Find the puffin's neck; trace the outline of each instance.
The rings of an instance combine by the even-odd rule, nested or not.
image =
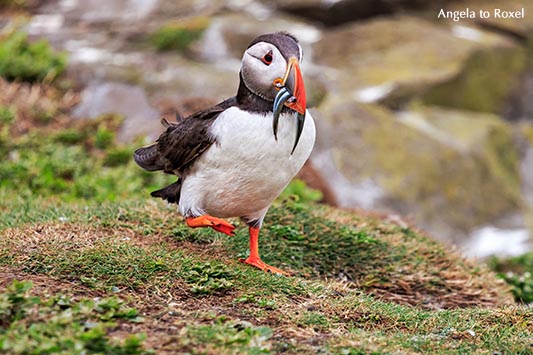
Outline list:
[[[245,84],[242,77],[242,73],[240,73],[240,81],[238,90],[236,98],[239,108],[246,111],[266,114],[273,111],[273,102],[265,99],[252,92]]]

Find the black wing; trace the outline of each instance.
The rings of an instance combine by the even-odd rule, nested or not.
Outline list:
[[[160,136],[155,143],[149,146],[140,148],[135,151],[134,158],[138,165],[145,169],[150,171],[163,170],[167,173],[172,173],[176,171],[182,172],[188,167],[204,152],[214,143],[214,138],[209,133],[209,129],[220,113],[232,106],[237,104],[236,98],[233,97],[217,105],[198,112],[188,117],[178,124],[164,124],[168,128]]]

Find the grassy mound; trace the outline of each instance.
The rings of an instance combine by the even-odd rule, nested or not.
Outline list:
[[[420,249],[412,250],[407,260],[418,260],[417,264],[403,264],[399,261],[390,266],[380,259],[392,252],[389,261],[400,257],[402,231],[399,227],[368,217],[355,216],[323,207],[307,210],[312,221],[332,228],[329,232],[362,228],[357,232],[345,232],[344,247],[353,251],[358,245],[362,249],[353,259],[319,262],[317,258],[329,256],[328,245],[333,234],[324,233],[324,238],[310,238],[310,242],[320,243],[310,248],[303,243],[297,255],[294,250],[297,246],[288,239],[269,240],[283,225],[273,221],[267,222],[262,245],[266,261],[298,270],[301,276],[289,278],[267,274],[239,263],[236,259],[244,250],[237,247],[248,239],[242,227],[233,239],[210,231],[196,230],[191,233],[176,217],[174,211],[165,209],[163,204],[139,200],[97,205],[69,204],[35,200],[29,208],[12,209],[14,214],[24,217],[18,227],[4,228],[0,240],[0,278],[6,285],[14,279],[32,280],[36,294],[65,293],[76,301],[88,295],[101,297],[118,296],[143,316],[143,323],[120,322],[106,329],[110,338],[143,333],[148,335],[143,345],[160,353],[252,354],[267,353],[311,354],[317,351],[334,354],[396,353],[483,353],[494,349],[508,353],[527,353],[531,340],[529,330],[533,324],[533,318],[526,308],[506,305],[511,297],[493,275],[454,256],[447,256],[441,248],[412,230],[411,243],[418,244]],[[275,205],[271,215],[292,214],[295,202],[289,201]],[[348,281],[333,277],[340,269],[355,279]],[[456,265],[452,271],[439,269],[443,259],[447,265]],[[418,250],[434,249],[438,250],[429,258]],[[367,257],[360,271],[355,260],[363,256]],[[359,235],[374,230],[377,225],[379,231],[363,239]],[[451,309],[436,311],[430,309],[444,305]],[[350,216],[359,222],[347,222]],[[316,249],[325,250],[316,257]],[[383,275],[379,280],[370,275]]]

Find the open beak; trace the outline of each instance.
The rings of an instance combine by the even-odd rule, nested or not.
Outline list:
[[[284,77],[273,83],[280,89],[274,100],[274,106],[273,110],[274,114],[273,123],[273,130],[276,141],[277,139],[277,133],[279,118],[284,105],[297,112],[297,129],[295,142],[291,154],[292,155],[298,143],[304,126],[306,109],[306,93],[300,68],[297,59],[293,57],[289,61]]]

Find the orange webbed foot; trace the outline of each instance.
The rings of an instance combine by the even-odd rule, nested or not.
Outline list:
[[[239,261],[253,266],[258,268],[266,272],[269,272],[275,274],[287,276],[291,276],[290,274],[278,268],[269,265],[263,262],[260,258],[253,257],[249,257],[246,259],[239,259]]]
[[[203,215],[198,217],[192,217],[186,218],[186,223],[189,227],[193,228],[204,227],[209,227],[219,232],[226,234],[230,236],[235,236],[234,231],[236,227],[232,224],[222,219],[207,215]]]

